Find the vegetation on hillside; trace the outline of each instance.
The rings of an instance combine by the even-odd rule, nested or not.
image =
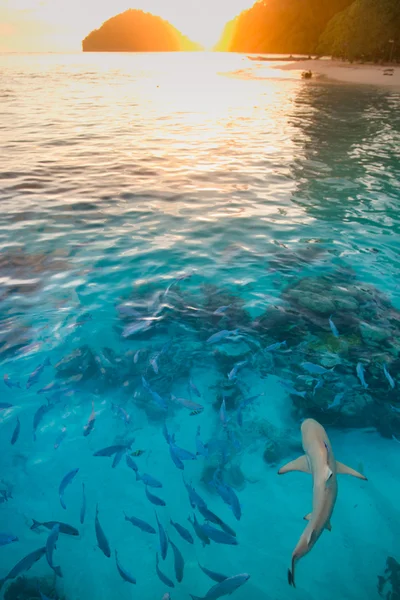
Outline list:
[[[191,41],[168,22],[157,16],[138,10],[130,9],[105,21],[101,27],[91,32],[82,42],[82,50],[88,52],[93,51],[108,52],[134,52],[177,51],[193,51],[200,50],[201,46]]]

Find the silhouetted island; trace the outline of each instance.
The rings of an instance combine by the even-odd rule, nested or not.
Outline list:
[[[224,51],[252,53],[300,54],[327,54],[351,60],[367,60],[382,61],[400,60],[400,0],[259,0],[250,8],[243,11],[234,19],[227,23],[215,50]]]
[[[195,43],[181,33],[167,21],[155,15],[134,9],[130,9],[105,21],[100,28],[92,31],[82,42],[82,51],[87,52],[154,52],[177,51],[197,51],[203,49],[200,45]]]

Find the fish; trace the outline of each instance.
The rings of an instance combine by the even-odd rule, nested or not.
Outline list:
[[[266,352],[272,352],[279,349],[283,346],[285,346],[287,345],[287,341],[285,340],[286,341],[278,342],[274,343],[270,345],[263,350]]]
[[[194,383],[192,379],[189,379],[189,388],[197,397],[201,397],[201,394],[197,387]]]
[[[83,435],[86,437],[90,434],[94,427],[95,421],[95,417],[94,402],[92,399],[92,410],[89,418],[87,423],[84,427],[84,431]]]
[[[303,369],[308,371],[309,373],[317,375],[323,375],[333,371],[335,367],[330,368],[332,369],[327,369],[319,365],[309,362],[302,362],[301,365]]]
[[[330,405],[328,406],[328,410],[335,408],[341,405],[341,401],[345,394],[345,392],[340,392],[335,395],[334,399]]]
[[[17,577],[22,573],[28,570],[39,560],[46,554],[46,547],[41,547],[27,555],[16,564],[6,576],[6,577],[0,580],[0,590],[4,584],[8,580],[13,579]]]
[[[53,381],[37,391],[37,394],[41,394],[50,393],[50,392],[60,390],[62,387],[63,386],[59,383],[55,381]]]
[[[57,576],[62,577],[61,567],[57,566],[54,566],[53,561],[53,553],[57,543],[59,535],[59,525],[55,524],[52,529],[47,539],[46,546],[46,557],[49,565],[53,570]]]
[[[48,412],[54,408],[54,404],[42,404],[37,410],[34,415],[33,422],[33,439],[35,442],[37,438],[36,436],[36,432],[39,425],[43,418]]]
[[[324,382],[323,378],[321,378],[317,380],[317,382],[314,387],[313,392],[313,396],[315,396],[315,394],[316,390],[322,388],[324,384]]]
[[[335,460],[331,444],[324,428],[315,419],[306,419],[301,426],[302,443],[305,454],[287,464],[279,469],[278,474],[284,474],[291,471],[299,471],[313,474],[313,497],[312,512],[304,518],[308,523],[295,548],[292,555],[291,567],[288,571],[288,583],[295,588],[295,566],[298,560],[308,553],[313,547],[325,528],[331,530],[330,522],[337,496],[337,474],[348,474],[363,480],[367,480],[365,476],[340,462]]]
[[[153,391],[148,383],[144,377],[142,375],[142,382],[143,386],[150,394],[155,402],[162,410],[166,411],[168,410],[168,406],[164,400],[157,392]]]
[[[206,457],[208,456],[208,450],[207,445],[202,442],[200,438],[201,432],[200,426],[198,426],[197,429],[195,438],[196,448],[196,454],[199,455]]]
[[[160,506],[166,506],[166,505],[165,501],[157,496],[154,495],[149,492],[148,489],[147,484],[145,487],[145,492],[148,499],[152,504]]]
[[[212,313],[215,315],[221,315],[225,313],[225,311],[231,307],[232,307],[232,304],[228,304],[230,305],[225,305],[218,308]]]
[[[128,455],[130,454],[126,454],[126,462],[127,466],[133,470],[136,474],[138,472],[138,468],[134,460]]]
[[[289,382],[282,380],[277,381],[284,387],[288,390],[289,393],[300,397],[305,398],[307,393],[306,391],[300,391],[296,390]]]
[[[145,331],[149,328],[151,324],[150,320],[140,320],[133,323],[131,323],[125,326],[122,332],[122,337],[126,338],[131,336]]]
[[[215,528],[210,525],[206,521],[201,527],[203,532],[209,539],[214,541],[218,543],[230,545],[238,545],[237,538],[225,532]]]
[[[124,513],[125,516],[125,520],[130,522],[133,525],[137,527],[143,531],[152,534],[156,534],[156,532],[155,528],[146,522],[138,518],[133,516],[129,517]]]
[[[17,418],[17,422],[12,435],[11,440],[11,445],[13,445],[17,442],[20,432],[20,427],[21,427],[19,418]]]
[[[174,558],[174,564],[175,574],[176,578],[179,583],[182,581],[184,573],[184,559],[182,554],[176,545],[169,539],[169,543],[171,546],[173,552]]]
[[[117,569],[123,580],[133,584],[136,584],[136,578],[133,576],[122,567],[119,561],[118,557],[117,550],[115,550],[115,556]]]
[[[236,379],[238,370],[242,367],[246,365],[249,362],[246,360],[244,361],[243,361],[236,363],[230,372],[229,371],[228,378],[229,380],[233,380]]]
[[[141,318],[142,314],[137,310],[130,305],[125,303],[120,303],[122,304],[116,305],[116,309],[119,314],[119,316],[128,317]]]
[[[66,506],[64,500],[64,493],[66,488],[72,481],[75,477],[79,470],[79,468],[75,468],[65,475],[60,484],[59,489],[59,495],[61,506],[66,510]]]
[[[156,355],[151,358],[149,362],[153,369],[155,374],[158,374],[159,372],[159,367],[157,361],[157,360],[160,355],[160,353],[157,353]]]
[[[46,366],[51,366],[50,360],[48,357],[44,362],[39,365],[38,366],[30,375],[27,382],[26,387],[28,389],[37,382],[41,374],[44,370]]]
[[[113,455],[122,451],[124,451],[130,448],[131,444],[127,445],[119,444],[120,445],[115,445],[107,447],[93,453],[93,456],[111,457]]]
[[[158,528],[159,532],[159,536],[161,555],[162,559],[165,560],[168,550],[168,539],[164,529],[158,518],[157,512],[155,510],[155,514]]]
[[[106,557],[111,557],[111,552],[110,547],[108,541],[100,524],[98,517],[98,505],[96,505],[95,527],[96,537],[99,549],[103,552]]]
[[[227,533],[231,536],[236,537],[236,532],[220,518],[210,510],[206,507],[200,505],[198,508],[199,512],[201,513],[205,520],[213,523],[217,525]]]
[[[189,416],[196,416],[202,413],[204,409],[200,409],[202,410],[194,410],[191,412],[190,412]]]
[[[170,455],[176,467],[181,470],[184,470],[184,464],[183,462],[175,451],[175,447],[174,445],[170,443],[169,446]]]
[[[388,370],[386,364],[384,364],[383,367],[384,374],[387,379],[389,383],[391,388],[394,389],[395,387],[395,382]]]
[[[358,362],[356,368],[356,372],[358,377],[360,381],[362,386],[366,389],[368,388],[368,384],[365,381],[364,370],[363,366],[361,362]]]
[[[241,508],[240,503],[236,494],[232,488],[226,484],[219,480],[214,476],[213,484],[219,494],[224,502],[231,507],[233,513],[236,519],[240,521],[241,515]]]
[[[162,598],[162,600],[171,600],[171,597],[169,593],[165,593]]]
[[[0,402],[0,410],[4,410],[12,407],[13,405],[10,403],[4,402]]]
[[[112,403],[112,408],[120,417],[123,421],[124,421],[125,425],[129,425],[131,421],[131,417],[130,416],[127,412],[122,406]]]
[[[159,569],[159,560],[158,553],[156,553],[156,571],[159,578],[163,583],[169,587],[173,588],[175,587],[173,582]]]
[[[134,360],[133,358],[134,364],[138,364],[136,363],[138,362],[140,353],[145,349],[141,348],[137,350],[134,356]]]
[[[19,541],[19,538],[16,536],[12,534],[2,533],[0,533],[0,547],[3,546],[7,545],[11,543]]]
[[[227,422],[226,409],[225,398],[223,398],[220,409],[219,414],[220,420],[223,426],[226,427]]]
[[[192,600],[215,600],[223,596],[232,594],[233,592],[249,580],[250,575],[246,573],[242,573],[228,578],[218,583],[210,589],[204,597],[200,597],[190,594]]]
[[[159,481],[150,475],[144,472],[141,476],[137,470],[136,472],[136,481],[141,481],[147,486],[155,488],[162,488],[163,484]]]
[[[333,337],[339,338],[339,333],[337,328],[332,319],[332,314],[329,318],[329,325],[333,335],[335,336]]]
[[[199,495],[192,486],[192,485],[187,483],[183,477],[183,482],[187,491],[189,496],[189,500],[192,507],[193,509],[197,506],[202,506],[207,507],[206,503]]]
[[[206,341],[209,344],[213,344],[218,343],[228,338],[233,335],[237,335],[239,333],[239,329],[234,329],[236,330],[223,330],[214,334],[209,337]]]
[[[40,522],[32,518],[33,523],[30,529],[32,530],[36,530],[40,527],[44,527],[50,530],[56,525],[58,525],[60,533],[68,535],[77,536],[79,535],[79,531],[74,527],[68,524],[63,523],[58,521]]]
[[[171,401],[190,410],[197,410],[202,411],[204,410],[204,406],[191,400],[174,396],[175,395],[171,394]]]
[[[131,453],[131,456],[135,457],[139,457],[145,453],[145,450],[138,449]]]
[[[209,577],[213,580],[219,583],[229,578],[228,577],[228,576],[212,571],[204,567],[199,563],[198,564],[199,568]]]
[[[119,451],[115,453],[114,458],[112,464],[112,468],[116,468],[116,467],[119,463],[121,461],[122,457],[126,452],[126,448],[122,449],[119,450]]]
[[[206,534],[203,530],[201,525],[197,522],[196,516],[193,512],[193,520],[192,520],[189,515],[188,519],[189,521],[192,525],[197,536],[202,542],[203,547],[210,544],[210,540]]]
[[[82,483],[82,502],[80,512],[80,523],[83,524],[85,519],[86,509],[86,502],[85,485],[86,484]]]
[[[61,444],[67,433],[67,430],[65,426],[61,429],[61,431],[59,435],[58,435],[54,444],[54,449],[58,449]]]
[[[185,449],[178,446],[174,443],[171,442],[170,446],[172,447],[174,453],[181,461],[188,460],[197,460],[197,458],[195,454]]]
[[[194,540],[190,532],[184,527],[178,523],[173,521],[174,520],[170,519],[170,523],[176,530],[181,537],[186,541],[191,544],[194,544]]]
[[[20,382],[12,382],[8,374],[4,374],[3,380],[4,380],[5,385],[11,389],[13,388],[17,388],[21,389],[21,385]]]

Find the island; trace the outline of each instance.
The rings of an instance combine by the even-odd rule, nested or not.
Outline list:
[[[202,50],[202,46],[194,42],[180,32],[167,21],[158,16],[137,9],[130,9],[107,20],[97,29],[88,34],[82,42],[82,52],[163,52],[186,51],[197,51]]]

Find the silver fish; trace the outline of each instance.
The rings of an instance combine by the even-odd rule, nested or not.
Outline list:
[[[337,328],[334,323],[332,319],[332,314],[329,318],[329,324],[333,335],[337,338],[339,337],[339,333]]]
[[[38,365],[38,366],[30,375],[27,382],[26,387],[28,389],[37,382],[41,374],[45,368],[47,366],[51,366],[50,360],[48,357],[42,364]]]
[[[12,382],[8,374],[4,374],[4,378],[3,378],[5,385],[11,389],[14,388],[21,388],[21,384],[18,382]]]
[[[341,392],[336,394],[332,403],[328,406],[328,410],[338,407],[341,405],[342,398],[344,397],[345,393],[346,392]]]
[[[283,346],[287,345],[287,341],[286,340],[282,342],[277,342],[270,345],[263,350],[267,352],[272,352],[279,349]]]
[[[330,368],[332,369],[327,369],[319,365],[309,362],[304,362],[302,363],[301,364],[302,368],[308,371],[309,373],[319,375],[323,375],[332,371],[333,371],[334,367]]]
[[[394,389],[395,387],[395,382],[388,370],[386,364],[384,364],[383,367],[384,374],[387,379],[389,383],[391,388]]]
[[[356,372],[358,377],[360,381],[362,386],[366,389],[368,388],[368,384],[365,381],[364,370],[363,366],[361,362],[358,362],[356,368]]]
[[[151,320],[140,320],[142,321],[137,321],[128,325],[123,329],[122,334],[123,337],[126,338],[141,332],[145,331],[149,328],[151,324]]]
[[[232,380],[236,378],[238,370],[242,367],[246,365],[249,362],[246,360],[244,361],[243,361],[236,363],[230,372],[229,371],[228,378],[230,380]]]
[[[290,394],[296,395],[300,397],[305,398],[305,397],[307,393],[308,392],[304,391],[301,392],[297,390],[288,382],[283,380],[279,380],[279,383],[288,390]]]
[[[236,330],[223,330],[212,335],[207,339],[207,344],[212,344],[220,342],[228,338],[233,335],[237,335],[239,333],[239,329],[234,329]]]

